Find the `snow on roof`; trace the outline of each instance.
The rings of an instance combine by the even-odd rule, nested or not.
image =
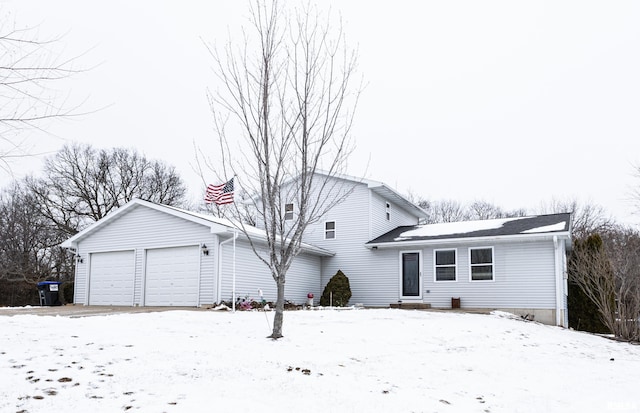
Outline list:
[[[509,218],[420,225],[398,227],[368,242],[366,246],[392,245],[396,243],[417,242],[436,242],[440,240],[447,240],[468,238],[499,237],[519,235],[520,236],[534,236],[555,233],[561,233],[566,237],[570,232],[571,213],[566,213]]]
[[[420,226],[414,229],[402,233],[394,240],[399,241],[406,238],[421,237],[431,237],[452,234],[459,234],[485,230],[496,229],[500,228],[507,222],[512,221],[519,218],[509,218],[505,219],[485,220],[432,224]]]
[[[520,232],[524,234],[529,233],[539,233],[550,232],[563,231],[565,226],[565,222],[557,222],[559,223],[544,226],[530,229]]]

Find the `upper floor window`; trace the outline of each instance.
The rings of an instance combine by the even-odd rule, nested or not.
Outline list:
[[[469,248],[470,264],[470,279],[473,281],[490,281],[494,280],[494,266],[493,247],[486,247],[482,248]]]
[[[285,204],[285,220],[293,220],[293,215],[294,217],[293,210],[293,203],[287,203],[289,204]]]
[[[325,239],[334,239],[336,235],[335,231],[336,227],[335,221],[329,221],[325,222]]]
[[[390,203],[388,202],[386,202],[386,218],[389,222],[390,218]]]
[[[447,250],[434,250],[435,274],[435,281],[456,281],[456,249],[449,249]]]

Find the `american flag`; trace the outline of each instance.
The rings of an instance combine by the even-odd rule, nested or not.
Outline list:
[[[206,204],[214,203],[218,205],[222,205],[232,203],[234,202],[234,178],[231,178],[228,182],[218,185],[208,185],[206,191],[204,199]]]

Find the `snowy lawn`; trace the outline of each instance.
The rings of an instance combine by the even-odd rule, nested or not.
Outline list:
[[[110,412],[127,411],[158,412],[508,412],[640,412],[640,347],[586,334],[509,318],[506,314],[480,315],[399,310],[303,311],[285,313],[284,338],[275,342],[267,339],[273,314],[260,312],[209,312],[177,311],[71,318],[28,315],[3,316],[0,308],[0,412]]]

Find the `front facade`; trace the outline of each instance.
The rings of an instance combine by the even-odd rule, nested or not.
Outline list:
[[[436,308],[501,309],[525,316],[549,324],[567,326],[566,252],[570,244],[570,213],[472,222],[426,225],[418,224],[426,216],[425,212],[382,183],[345,176],[335,178],[342,187],[348,189],[346,198],[329,210],[322,220],[308,227],[304,235],[304,247],[287,275],[285,299],[298,303],[304,303],[309,292],[319,297],[331,277],[340,269],[349,279],[352,292],[351,303],[374,307],[411,303],[427,304]],[[275,301],[276,287],[266,265],[258,259],[246,239],[229,221],[140,200],[135,200],[63,243],[76,254],[75,303],[87,305],[161,306],[204,306],[232,300],[235,285],[236,296],[257,299],[260,290],[268,301]],[[293,201],[282,209],[291,217],[295,216],[296,206]]]

